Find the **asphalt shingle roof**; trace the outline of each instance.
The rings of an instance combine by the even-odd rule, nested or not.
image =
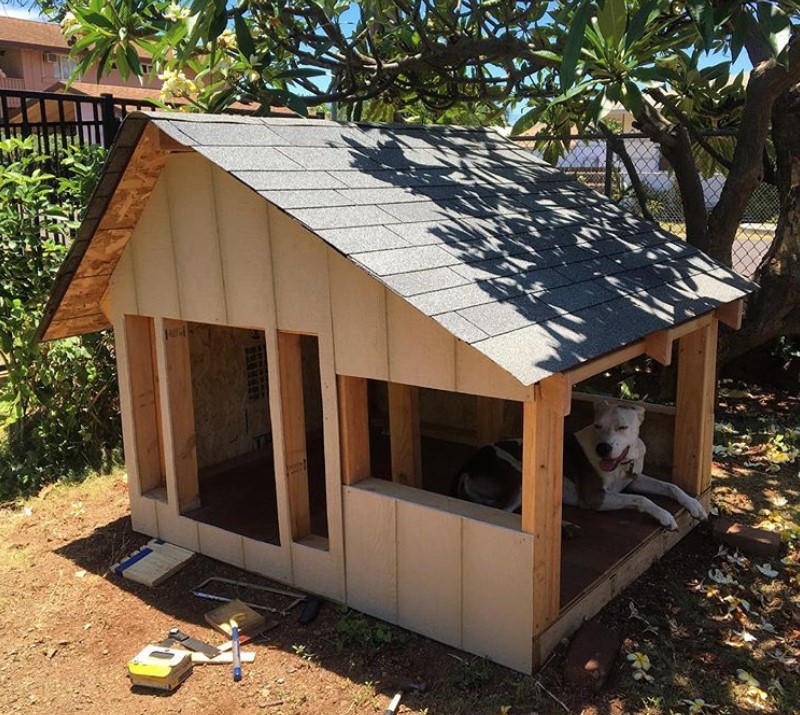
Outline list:
[[[527,385],[753,292],[754,285],[679,239],[623,209],[493,131],[471,128],[344,124],[314,120],[151,113],[146,116],[169,136],[190,147],[255,191],[456,336],[476,348]]]

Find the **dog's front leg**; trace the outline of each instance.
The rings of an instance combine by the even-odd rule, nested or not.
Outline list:
[[[678,530],[678,525],[672,515],[666,510],[662,508],[646,497],[633,494],[619,493],[607,493],[604,494],[602,503],[596,508],[601,511],[614,510],[630,508],[648,514],[654,518],[663,526],[671,530]]]
[[[701,520],[707,519],[707,514],[699,501],[691,497],[677,485],[642,474],[639,474],[627,488],[628,492],[650,495],[665,496],[673,499],[686,509],[694,519]]]

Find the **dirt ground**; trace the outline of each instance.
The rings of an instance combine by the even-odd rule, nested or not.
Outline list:
[[[795,443],[800,444],[797,398],[731,389],[722,392],[724,404],[718,419],[715,507],[751,524],[771,524],[787,541],[783,557],[768,564],[720,551],[710,538],[710,525],[703,525],[604,610],[599,620],[618,629],[625,642],[605,691],[597,695],[567,686],[561,680],[564,645],[537,675],[525,676],[328,603],[311,625],[298,624],[299,608],[282,617],[260,642],[245,647],[257,654],[240,683],[233,683],[230,666],[197,666],[189,679],[171,695],[130,687],[125,665],[144,645],[164,638],[173,625],[213,644],[224,639],[208,627],[202,616],[216,605],[190,595],[190,589],[211,575],[265,584],[264,580],[198,555],[186,568],[157,588],[141,586],[111,574],[108,567],[147,540],[130,529],[124,473],[92,478],[80,484],[50,486],[34,499],[0,510],[0,712],[57,715],[88,712],[121,715],[268,713],[275,715],[331,715],[383,713],[396,689],[405,682],[425,681],[427,690],[405,696],[399,712],[435,715],[454,713],[523,715],[571,712],[599,715],[630,713],[792,713],[800,699],[800,596],[797,512],[800,499]],[[633,654],[648,656],[647,667],[637,680]],[[263,603],[284,609],[287,599],[264,594]]]

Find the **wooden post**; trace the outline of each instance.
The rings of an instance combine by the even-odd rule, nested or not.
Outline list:
[[[714,318],[708,325],[686,335],[679,340],[675,430],[674,441],[673,482],[692,496],[699,496],[710,486],[713,437],[718,321]]]
[[[418,488],[422,486],[421,445],[418,391],[416,387],[395,383],[388,383],[389,420],[392,474],[393,481]]]
[[[294,540],[299,540],[309,535],[311,531],[308,473],[301,345],[301,335],[292,333],[278,332],[281,408],[287,484],[290,506],[292,536]]]
[[[129,315],[125,317],[125,328],[134,433],[135,454],[141,494],[166,485],[165,476],[158,375],[155,351],[154,320],[148,317]]]
[[[502,439],[504,426],[505,401],[500,399],[478,396],[476,404],[477,422],[477,441],[478,445],[485,445],[493,443]]]
[[[369,422],[367,382],[366,378],[339,375],[337,379],[338,395],[342,484],[352,485],[370,476],[370,461]]]
[[[561,528],[564,418],[561,412],[554,409],[552,401],[544,400],[540,385],[536,385],[535,400],[525,402],[523,408],[522,515],[522,530],[534,535],[533,558],[533,637],[541,634],[557,619],[560,608]]]
[[[166,369],[167,407],[169,414],[170,431],[172,438],[172,463],[174,467],[178,511],[183,512],[199,506],[199,489],[193,400],[188,326],[184,321],[164,319],[164,349]]]

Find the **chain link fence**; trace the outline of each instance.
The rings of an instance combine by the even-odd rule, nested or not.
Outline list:
[[[632,211],[641,214],[640,204],[635,195],[633,182],[619,155],[612,150],[611,141],[601,134],[564,137],[539,134],[535,136],[515,138],[519,145],[541,153],[546,142],[559,142],[564,144],[566,150],[557,163],[558,167],[595,190],[608,196]],[[661,227],[685,239],[685,223],[676,181],[667,161],[662,155],[659,146],[642,134],[627,133],[614,136],[622,142],[646,197],[649,210]],[[745,212],[733,249],[733,266],[740,274],[751,277],[755,272],[774,237],[779,206],[777,188],[764,182],[754,194]],[[706,170],[702,181],[707,208],[713,207],[719,198],[724,182],[724,176],[709,167],[700,167]],[[733,141],[730,133],[716,132],[704,135],[704,140],[719,150],[724,143]]]

